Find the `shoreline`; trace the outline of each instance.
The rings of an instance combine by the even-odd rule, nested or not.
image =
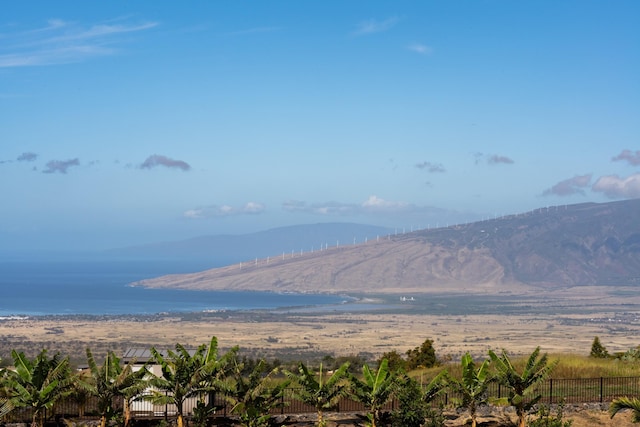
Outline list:
[[[538,345],[546,353],[589,354],[592,341],[597,335],[610,353],[626,351],[637,346],[636,336],[640,336],[640,296],[631,296],[611,288],[589,288],[531,295],[497,295],[419,294],[415,293],[373,294],[351,293],[355,301],[336,305],[292,307],[278,309],[218,310],[191,312],[160,312],[156,314],[7,316],[0,320],[1,358],[10,361],[10,350],[15,349],[32,355],[44,348],[70,355],[79,363],[83,361],[86,348],[90,347],[95,354],[103,354],[110,350],[121,354],[128,348],[173,347],[177,343],[195,347],[217,337],[221,350],[238,345],[243,353],[256,357],[302,360],[315,360],[327,355],[339,356],[360,355],[368,359],[375,359],[388,351],[396,351],[401,354],[420,345],[427,338],[433,340],[438,357],[456,360],[466,352],[479,357],[485,356],[488,349],[505,349],[514,354],[528,354]],[[401,297],[412,297],[402,302]]]

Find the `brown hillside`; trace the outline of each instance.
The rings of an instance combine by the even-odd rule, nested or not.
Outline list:
[[[136,282],[136,286],[216,290],[263,290],[283,292],[466,292],[520,292],[532,287],[562,287],[600,285],[632,285],[640,283],[640,199],[599,204],[585,204],[544,208],[531,212],[463,225],[381,237],[363,244],[330,248],[312,253],[277,256],[191,274],[167,276]]]

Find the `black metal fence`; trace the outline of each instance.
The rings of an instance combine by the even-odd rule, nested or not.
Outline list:
[[[542,383],[538,391],[542,396],[541,403],[550,405],[562,402],[569,404],[596,403],[606,403],[621,396],[640,397],[640,377],[601,377],[597,378],[550,379]],[[99,417],[96,398],[79,399],[70,397],[58,402],[45,416],[49,421],[60,417],[94,419]],[[132,416],[139,419],[146,418],[170,418],[176,415],[176,407],[172,405],[155,405],[145,400],[135,400],[131,406]],[[315,409],[296,398],[296,388],[287,388],[283,396],[281,407],[274,409],[273,414],[290,414],[313,413]],[[211,394],[205,397],[206,403],[219,408],[213,416],[230,416],[232,408],[222,394]],[[364,404],[345,398],[338,403],[333,412],[366,412]],[[5,416],[4,422],[25,422],[30,421],[32,413],[28,408],[17,408]],[[494,382],[489,388],[488,395],[490,402],[504,400],[508,395],[508,389]],[[434,406],[441,405],[449,406],[454,405],[458,397],[450,392],[441,395],[433,402]],[[184,416],[191,417],[199,399],[194,397],[186,401],[183,408]],[[392,410],[398,407],[397,401],[393,400],[386,405],[385,410]],[[114,402],[114,408],[119,409],[123,408],[123,401],[119,399]]]

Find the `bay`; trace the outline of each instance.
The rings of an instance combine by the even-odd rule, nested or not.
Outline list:
[[[150,289],[128,286],[134,281],[170,274],[192,273],[217,266],[201,262],[165,261],[11,261],[0,263],[0,316],[25,315],[37,316],[46,315],[136,315],[169,312],[194,312],[210,310],[244,310],[340,304],[346,298],[337,295],[287,294],[263,292],[199,291],[160,289]]]

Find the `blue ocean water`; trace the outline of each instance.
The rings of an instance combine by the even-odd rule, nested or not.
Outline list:
[[[262,292],[232,292],[149,289],[128,286],[131,282],[164,275],[201,271],[215,266],[199,263],[156,261],[12,261],[0,263],[0,316],[19,315],[55,315],[86,314],[90,315],[147,314],[166,312],[194,312],[208,310],[234,310],[267,309],[325,304],[338,304],[345,298],[333,295],[286,294]]]

